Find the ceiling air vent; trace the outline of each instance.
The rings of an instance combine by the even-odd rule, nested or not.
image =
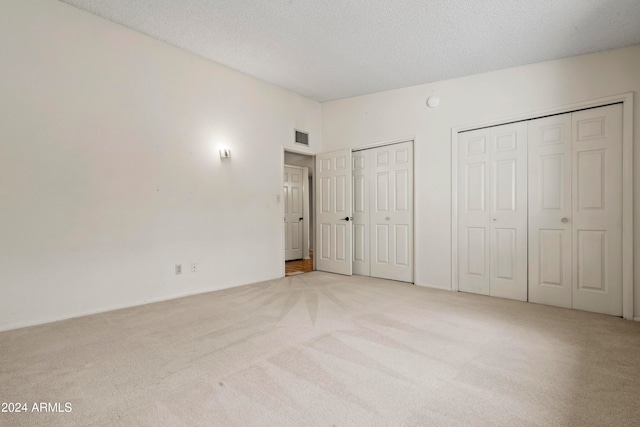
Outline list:
[[[309,146],[309,134],[301,131],[295,130],[295,142],[302,145]]]

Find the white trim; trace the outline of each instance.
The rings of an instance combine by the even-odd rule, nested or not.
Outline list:
[[[143,299],[138,302],[122,304],[107,308],[92,309],[69,315],[54,316],[50,316],[34,321],[25,321],[0,325],[0,332],[5,332],[35,326],[84,317],[99,314],[113,312],[119,310],[143,306],[160,302],[170,301],[192,296],[201,295],[228,289],[268,282],[281,279],[281,277],[274,277],[256,282],[252,281],[247,283],[233,284],[225,285],[211,289],[191,291],[170,295],[163,296],[155,298]]]
[[[633,93],[628,93],[623,96],[623,135],[622,196],[623,203],[622,212],[622,232],[623,240],[622,244],[623,248],[622,256],[623,314],[623,318],[628,319],[633,318],[634,312],[634,297],[633,293],[634,281],[634,245],[633,206],[634,202],[633,181]]]
[[[356,147],[352,147],[351,150],[353,152],[360,151],[377,148],[377,147],[396,144],[407,142],[415,143],[415,135],[411,136],[397,138],[375,142],[364,146]],[[415,156],[415,145],[414,147],[414,158]]]
[[[280,180],[278,196],[279,202],[281,205],[281,217],[283,220],[281,223],[281,233],[280,233],[282,241],[281,259],[280,263],[281,267],[281,277],[285,277],[286,273],[286,268],[285,263],[286,258],[285,253],[286,248],[285,231],[285,208],[283,198],[284,179],[285,163],[285,159],[287,148],[283,146],[281,151],[280,168]]]
[[[417,170],[416,165],[416,150],[415,137],[410,140],[412,149],[412,162],[413,160],[412,169],[412,199],[413,213],[412,211],[413,245],[413,250],[412,283],[416,285],[417,279],[416,277],[417,273],[417,260],[419,259],[417,255],[417,243],[418,229],[417,225],[418,223],[417,218],[418,218],[416,198],[416,174]]]
[[[620,102],[625,103],[633,99],[633,92],[630,92],[621,94],[563,105],[564,106],[551,107],[547,109],[535,110],[531,112],[495,119],[458,126],[452,129],[458,132],[473,130],[479,128],[496,126],[518,121],[530,120],[550,115],[562,114],[588,108],[592,108]]]
[[[315,183],[315,159],[316,153],[310,151],[305,149],[300,149],[296,147],[290,147],[282,145],[280,164],[281,168],[279,190],[281,209],[281,217],[284,218],[285,214],[285,209],[283,201],[283,192],[282,194],[284,176],[285,160],[285,153],[287,152],[305,155],[311,157],[313,165],[313,178]],[[286,273],[285,258],[285,251],[286,245],[285,238],[284,221],[282,221],[282,230],[281,234],[282,238],[281,265],[281,277],[285,277]],[[313,239],[313,248],[314,254],[316,253],[315,248],[316,243],[315,224],[311,224],[309,220],[309,232]],[[313,270],[316,271],[316,257],[313,258]],[[311,209],[311,201],[309,198],[309,209]],[[316,213],[314,210],[314,218],[316,217]],[[308,179],[306,183],[308,185]]]
[[[632,320],[639,322],[640,322],[640,317],[636,317]]]
[[[622,245],[623,303],[622,310],[624,319],[633,319],[634,310],[633,303],[633,278],[634,274],[633,255],[633,101],[634,92],[627,93],[574,103],[507,117],[453,127],[451,131],[451,163],[452,167],[451,208],[452,215],[451,230],[451,291],[459,291],[457,234],[458,212],[457,200],[458,186],[457,178],[458,172],[458,132],[480,128],[494,126],[517,121],[529,120],[544,116],[566,113],[587,108],[592,108],[620,102],[623,104],[623,136],[622,195],[623,201],[622,214],[623,218],[622,225],[623,240]]]
[[[311,217],[310,213],[311,209],[310,190],[309,181],[309,167],[302,167],[303,173],[303,229],[304,233],[303,238],[303,259],[307,260],[310,259],[310,239]]]
[[[299,147],[296,147],[282,146],[283,154],[283,163],[284,161],[284,151],[289,152],[297,154],[301,154],[310,156],[314,156],[317,154],[309,148],[303,145],[299,144],[298,143]],[[307,148],[302,148],[300,147],[305,147]]]
[[[436,285],[425,283],[417,283],[416,281],[415,285],[418,286],[431,289],[447,291],[451,291],[451,288],[449,287],[444,286]]]
[[[458,206],[457,202],[458,198],[458,132],[457,128],[452,128],[451,133],[451,139],[452,143],[451,148],[452,157],[451,162],[452,166],[451,187],[451,212],[452,216],[451,231],[451,248],[452,252],[451,265],[452,282],[450,287],[451,291],[455,292],[459,291],[458,262]]]

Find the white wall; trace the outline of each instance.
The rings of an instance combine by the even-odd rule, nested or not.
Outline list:
[[[314,135],[311,152],[321,149],[321,106],[315,102],[234,71],[56,1],[48,0],[1,0],[0,5],[0,275],[0,330],[275,278],[281,276],[283,257],[282,206],[276,203],[276,195],[282,192],[282,146],[293,146],[293,128],[307,129]],[[216,150],[222,142],[232,149],[231,160],[221,162]],[[184,274],[175,276],[174,265],[182,262]],[[190,273],[189,264],[198,263],[198,273]]]
[[[381,141],[415,137],[416,252],[416,284],[451,289],[451,129],[454,127],[539,111],[545,109],[632,91],[636,92],[634,117],[635,221],[635,278],[634,282],[635,316],[640,316],[640,235],[640,173],[637,168],[640,163],[640,111],[637,94],[640,90],[640,46],[627,48],[504,70],[326,103],[322,104],[324,149],[328,151],[333,149],[362,146]],[[441,97],[441,106],[436,109],[428,109],[425,105],[426,98],[434,93]]]

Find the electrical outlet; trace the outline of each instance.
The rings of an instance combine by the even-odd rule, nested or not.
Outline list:
[[[182,265],[180,264],[176,264],[175,267],[175,274],[178,275],[182,274]]]
[[[192,273],[196,273],[197,271],[197,265],[196,263],[192,263],[191,266],[191,271]]]

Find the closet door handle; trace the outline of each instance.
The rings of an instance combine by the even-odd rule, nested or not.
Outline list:
[[[341,220],[349,221],[353,220],[353,217],[344,217],[346,218],[341,218]]]
[[[569,222],[569,218],[565,217],[561,219],[562,224],[563,223],[567,223]]]

